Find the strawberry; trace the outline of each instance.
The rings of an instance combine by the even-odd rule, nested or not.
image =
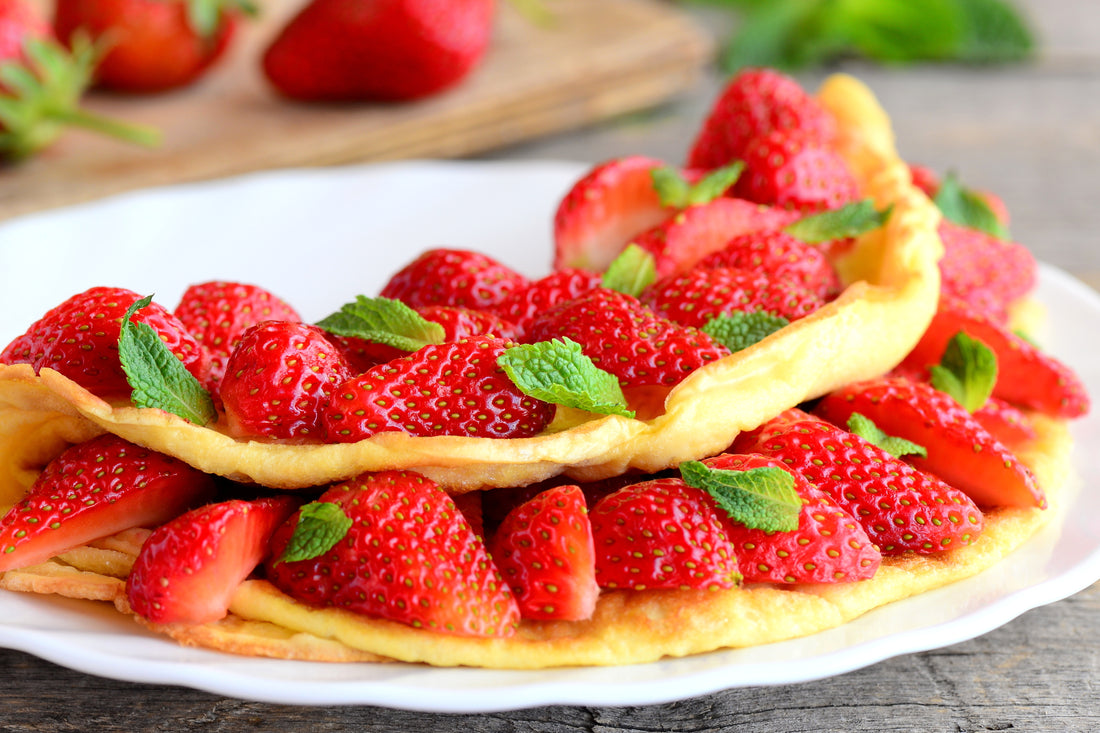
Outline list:
[[[887,433],[913,442],[927,449],[927,458],[909,456],[910,461],[916,468],[933,474],[969,495],[979,507],[1046,507],[1046,499],[1027,466],[984,429],[978,421],[951,397],[927,384],[900,378],[884,378],[852,384],[828,395],[818,405],[815,411],[833,424],[845,425],[854,411],[862,414]]]
[[[79,545],[134,527],[158,525],[213,496],[214,484],[210,477],[178,460],[130,443],[112,434],[106,434],[69,448],[50,462],[37,478],[28,493],[0,521],[0,572],[37,564]]]
[[[228,361],[220,392],[231,435],[322,440],[325,435],[321,415],[335,389],[351,375],[351,368],[319,328],[298,322],[264,321],[246,330]]]
[[[27,61],[26,42],[31,39],[48,39],[53,37],[52,29],[45,18],[40,15],[37,8],[24,0],[0,0],[0,61],[16,60]]]
[[[764,311],[793,321],[810,314],[825,303],[822,299],[795,285],[758,272],[735,268],[697,269],[686,274],[667,277],[656,282],[645,291],[642,300],[660,316],[680,324],[700,328],[717,316],[738,312]]]
[[[127,579],[126,592],[131,609],[138,615],[154,623],[202,624],[219,620],[227,614],[232,596],[237,587],[266,558],[273,533],[297,508],[300,502],[288,495],[250,501],[232,500],[203,506],[188,512],[155,529],[142,546]]]
[[[990,396],[984,405],[972,414],[990,434],[1007,446],[1011,447],[1037,438],[1037,433],[1027,416],[1023,412],[1004,400]]]
[[[930,198],[935,199],[941,185],[940,177],[931,169],[925,166],[912,163],[908,165],[912,183]],[[1002,227],[1007,227],[1010,222],[1010,214],[1003,200],[997,195],[991,191],[970,189],[969,193],[976,195],[987,207]]]
[[[454,0],[428,3],[416,0],[311,0],[281,31],[262,56],[263,72],[272,85],[285,96],[306,100],[409,100],[437,93],[462,81],[484,56],[490,40],[495,10],[495,0]]]
[[[746,451],[774,457],[822,491],[857,520],[883,554],[899,554],[909,551],[926,554],[968,545],[976,539],[983,527],[982,514],[967,495],[932,476],[918,471],[890,453],[858,436],[823,421],[813,418],[802,421],[784,421],[772,427],[766,426],[753,445],[744,447]]]
[[[718,97],[691,147],[687,165],[694,168],[711,169],[744,157],[748,141],[774,131],[797,131],[804,135],[828,144],[836,136],[835,122],[830,113],[813,97],[805,92],[795,80],[775,70],[751,68],[740,72],[731,79]]]
[[[1002,323],[1008,322],[1008,306],[1035,288],[1037,277],[1037,265],[1031,253],[1020,244],[995,237],[977,229],[962,226],[944,219],[937,229],[944,246],[944,255],[939,264],[942,282],[941,289],[944,295],[962,299]]]
[[[490,310],[514,291],[526,286],[528,282],[526,278],[486,255],[465,250],[433,249],[424,253],[391,277],[380,293],[382,297],[400,300],[413,308],[434,305],[458,306],[476,310]]]
[[[747,170],[735,187],[736,194],[752,201],[794,211],[811,212],[838,208],[859,198],[859,187],[846,163],[836,151],[814,138],[791,132],[776,130],[754,138],[746,146],[743,157]]]
[[[503,577],[512,589],[522,617],[541,620],[583,620],[590,617],[594,611],[599,592],[595,576],[595,562],[592,530],[587,514],[584,496],[579,487],[571,484],[546,490],[510,512],[497,530],[488,548]]]
[[[494,312],[518,327],[521,332],[537,316],[549,308],[566,301],[572,300],[593,290],[601,284],[601,277],[593,272],[581,269],[567,268],[552,273],[510,293],[506,298],[494,307]]]
[[[424,347],[410,355],[378,366],[339,385],[323,418],[330,441],[355,442],[385,431],[403,431],[416,436],[449,435],[496,438],[528,437],[542,431],[553,417],[555,408],[549,404],[528,396],[512,383],[496,361],[513,342],[489,336]]]
[[[1083,383],[1069,367],[960,300],[943,297],[928,329],[902,364],[919,369],[940,361],[949,340],[960,331],[985,344],[997,357],[997,376],[992,395],[1014,404],[1064,418],[1078,417],[1088,413],[1090,402]]]
[[[95,287],[71,297],[45,314],[0,353],[0,364],[30,363],[37,372],[44,368],[54,369],[100,397],[109,398],[129,396],[131,389],[119,360],[118,344],[122,319],[129,307],[141,297],[136,293],[122,288]],[[203,380],[206,367],[205,355],[197,342],[178,319],[159,305],[153,304],[137,312],[134,321],[149,325],[196,378]]]
[[[785,280],[824,299],[834,296],[841,290],[837,273],[821,248],[805,242],[781,230],[761,230],[736,236],[719,249],[701,259],[695,267],[702,269],[738,268],[765,273],[777,280]]]
[[[266,563],[267,577],[277,587],[300,602],[319,607],[330,606],[438,632],[477,636],[511,636],[520,617],[516,603],[485,548],[448,495],[429,480],[412,472],[394,472],[364,475],[329,488],[315,504],[304,507],[273,534],[271,559]],[[325,545],[308,552],[296,552],[296,533],[326,537]]]
[[[535,342],[567,337],[580,344],[584,353],[600,368],[616,376],[623,387],[660,386],[673,386],[694,370],[727,354],[728,350],[697,330],[675,324],[660,317],[633,297],[619,292],[599,288],[586,295],[553,308],[536,318],[527,329],[527,340]]]
[[[244,332],[250,327],[265,320],[300,321],[300,316],[289,304],[263,288],[253,285],[232,282],[216,281],[189,286],[173,313],[194,337],[208,357],[207,387],[212,391],[216,391],[225,371],[228,360]]]
[[[628,486],[607,496],[594,506],[590,515],[596,555],[596,579],[601,587],[636,589],[726,589],[736,586],[740,579],[735,552],[722,528],[722,523],[709,496],[704,490],[691,487],[678,477],[648,481]]]
[[[159,92],[189,85],[205,74],[224,54],[235,34],[239,16],[252,8],[246,0],[57,0],[54,23],[58,37],[68,42],[78,33],[87,33],[108,43],[107,50],[96,70],[96,85],[118,91],[141,93]]]

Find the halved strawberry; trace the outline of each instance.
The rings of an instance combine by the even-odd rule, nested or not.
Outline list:
[[[1012,447],[1037,438],[1037,432],[1026,414],[1003,399],[990,396],[984,405],[972,414],[995,438],[1007,446]]]
[[[478,310],[489,310],[513,291],[527,285],[527,278],[488,256],[480,253],[464,250],[436,248],[425,252],[392,276],[380,292],[380,296],[402,301],[413,308],[435,305],[457,306]]]
[[[36,564],[89,541],[135,527],[158,525],[211,498],[214,492],[214,482],[210,477],[176,459],[133,444],[111,434],[105,434],[68,449],[48,464],[25,497],[0,520],[0,572]]]
[[[834,149],[812,137],[777,130],[752,139],[745,148],[743,159],[747,169],[735,188],[736,194],[752,201],[785,209],[807,212],[834,209],[859,198],[859,187],[846,162]]]
[[[821,298],[829,298],[840,291],[840,282],[836,271],[821,248],[803,241],[781,230],[759,230],[734,237],[721,248],[701,259],[696,266],[699,270],[731,267],[757,271],[768,274],[771,278],[791,282]]]
[[[201,624],[218,620],[227,614],[232,596],[237,587],[267,556],[272,534],[302,502],[288,495],[249,501],[233,500],[203,506],[188,512],[155,529],[143,545],[127,579],[126,591],[131,610],[153,623]]]
[[[944,247],[944,255],[939,264],[942,280],[942,291],[945,296],[961,299],[1000,323],[1007,322],[1009,305],[1033,290],[1037,281],[1037,264],[1031,253],[1023,246],[1015,242],[998,238],[977,229],[958,225],[944,218],[937,229]]]

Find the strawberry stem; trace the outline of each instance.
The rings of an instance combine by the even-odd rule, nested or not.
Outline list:
[[[48,117],[52,120],[72,126],[78,127],[109,135],[118,139],[148,147],[156,147],[161,143],[162,137],[160,131],[149,126],[127,123],[112,119],[82,109],[62,110],[50,110]]]

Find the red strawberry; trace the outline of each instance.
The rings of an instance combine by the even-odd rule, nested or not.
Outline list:
[[[403,431],[417,436],[451,435],[496,438],[528,437],[542,431],[554,416],[554,406],[528,396],[516,387],[496,361],[513,343],[496,337],[479,337],[461,342],[427,346],[406,357],[380,365],[339,385],[323,418],[330,441],[355,442],[385,431]]]
[[[835,150],[815,139],[792,133],[777,130],[751,140],[744,150],[745,173],[739,180],[735,188],[737,195],[759,203],[802,212],[812,212],[838,208],[859,198],[859,187],[846,163]]]
[[[425,306],[442,305],[463,307],[476,310],[490,310],[514,291],[527,285],[527,278],[485,255],[465,250],[433,249],[424,253],[393,276],[381,291],[380,296],[400,300],[414,309]]]
[[[470,73],[484,55],[490,41],[495,7],[494,0],[451,0],[447,2],[426,2],[411,0],[312,0],[285,26],[263,55],[263,70],[268,80],[282,93],[290,97],[307,100],[406,100],[437,93],[458,83]]]
[[[815,418],[765,428],[754,444],[746,447],[746,451],[775,457],[830,497],[856,519],[883,554],[898,554],[910,551],[927,554],[967,545],[975,540],[983,528],[982,514],[967,495],[932,476],[918,471],[886,451],[840,428]]]
[[[503,577],[513,591],[522,617],[541,620],[585,620],[594,612],[599,590],[595,577],[595,563],[592,530],[587,514],[584,496],[578,486],[558,486],[543,492],[510,512],[498,529],[489,546],[491,554]]]
[[[48,312],[0,353],[0,364],[30,363],[37,372],[44,368],[54,369],[95,394],[104,398],[130,396],[131,390],[119,360],[118,344],[122,319],[128,309],[141,296],[131,291],[119,288],[97,287],[73,296]],[[201,381],[205,374],[206,363],[203,351],[181,322],[156,303],[138,311],[133,321],[147,324],[154,329],[192,374]]]
[[[129,603],[135,613],[154,623],[200,624],[216,621],[227,614],[232,596],[237,587],[266,558],[273,533],[293,513],[301,502],[287,495],[250,501],[234,500],[203,506],[186,513],[155,529],[143,545],[128,576],[126,590]]]
[[[601,284],[600,275],[587,270],[568,268],[553,273],[514,291],[494,308],[494,312],[518,326],[522,333],[531,320],[551,307],[576,298],[593,290]]]
[[[942,279],[942,291],[944,295],[962,299],[1002,323],[1007,322],[1009,305],[1034,289],[1037,278],[1037,265],[1029,250],[1017,243],[1000,239],[979,230],[955,224],[945,219],[939,225],[938,232],[944,247],[944,256],[939,263]]]
[[[50,39],[53,35],[51,27],[39,13],[36,7],[24,0],[0,0],[0,61],[18,60],[27,62],[26,43],[27,39]]]
[[[656,282],[643,293],[643,301],[660,316],[683,325],[701,328],[714,318],[724,314],[763,311],[794,321],[811,313],[823,305],[824,301],[810,292],[790,283],[772,278],[759,272],[734,268],[697,269],[683,275],[670,276]]]
[[[710,497],[704,490],[691,487],[678,478],[654,480],[628,486],[604,498],[593,507],[590,516],[596,552],[596,579],[601,587],[611,588],[644,589],[667,588],[724,589],[736,586],[740,579],[737,559]]]
[[[602,272],[624,248],[631,237],[667,219],[675,210],[663,204],[652,179],[652,171],[664,165],[660,160],[640,156],[630,156],[604,162],[596,166],[576,182],[560,203],[554,218],[555,269],[578,268]]]
[[[444,633],[478,636],[506,636],[512,634],[520,616],[516,603],[485,548],[448,495],[429,480],[412,472],[370,473],[332,487],[318,501],[337,505],[352,523],[335,544],[321,555],[308,559],[282,559],[298,525],[299,513],[278,529],[273,537],[271,558],[266,565],[268,580],[290,596],[312,606],[330,606]]]
[[[728,354],[727,349],[695,329],[678,325],[661,318],[630,295],[600,288],[587,295],[553,308],[534,320],[527,331],[528,341],[535,342],[567,337],[581,344],[583,352],[599,367],[618,377],[623,387],[657,386],[673,386],[693,371]]]
[[[210,477],[177,460],[130,443],[112,434],[106,434],[69,448],[47,465],[24,498],[0,520],[0,572],[39,563],[82,544],[134,527],[157,525],[212,497],[215,485]]]
[[[351,375],[351,368],[319,328],[298,322],[266,321],[249,328],[243,335],[228,362],[220,393],[223,401],[230,432],[235,435],[323,440],[325,434],[321,415],[335,389]]]
[[[792,78],[772,69],[746,69],[734,76],[716,100],[692,147],[688,162],[689,167],[712,169],[743,158],[748,141],[775,130],[792,131],[829,143],[835,136],[835,122],[830,113]]]
[[[922,338],[902,364],[918,370],[939,362],[950,339],[960,331],[984,343],[997,357],[997,380],[992,394],[1013,404],[1066,418],[1078,417],[1088,413],[1090,402],[1083,384],[1071,369],[998,323],[959,300],[945,297],[940,300],[936,314]]]
[[[239,17],[249,4],[241,0],[85,0],[57,0],[54,25],[59,38],[68,41],[79,31],[109,42],[106,53],[96,69],[96,85],[115,90],[142,93],[157,92],[189,85],[206,73],[224,54],[234,36]]]
[[[872,577],[880,565],[881,555],[857,521],[845,510],[835,505],[828,495],[808,483],[802,476],[774,458],[758,455],[721,455],[703,461],[707,465],[716,469],[745,471],[757,468],[778,467],[785,469],[794,477],[794,489],[803,500],[798,529],[787,532],[768,532],[758,529],[749,529],[725,516],[723,520],[725,531],[735,549],[745,581],[779,583],[824,583],[862,580]]]
[[[208,388],[215,392],[222,378],[229,358],[244,332],[250,327],[266,320],[301,321],[300,316],[289,304],[263,288],[253,285],[230,282],[215,281],[189,286],[173,313],[197,341],[208,357]]]
[[[816,408],[817,413],[836,425],[845,425],[853,412],[861,413],[888,434],[906,439],[926,448],[927,458],[909,456],[911,463],[918,469],[932,473],[967,494],[981,507],[1045,507],[1047,500],[1028,469],[1002,444],[987,432],[977,420],[951,397],[927,384],[899,378],[884,378],[850,385],[825,397]]]
[[[1028,417],[1021,411],[1002,399],[990,396],[982,407],[973,413],[975,419],[979,421],[988,432],[1005,445],[1011,447],[1037,438],[1037,434]]]
[[[777,280],[786,280],[814,294],[819,298],[830,298],[840,291],[840,283],[836,271],[821,248],[805,242],[781,230],[759,230],[734,237],[721,249],[711,253],[699,261],[696,267],[702,269],[710,269],[731,267],[762,272]]]

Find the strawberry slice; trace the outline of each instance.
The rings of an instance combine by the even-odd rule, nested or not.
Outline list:
[[[512,510],[504,519],[489,545],[490,553],[515,596],[522,617],[543,620],[582,620],[590,617],[594,611],[599,592],[596,580],[593,538],[583,493],[577,485],[563,485],[546,490]]]
[[[1007,446],[1011,447],[1037,438],[1037,433],[1026,414],[1004,400],[990,396],[982,407],[973,413],[974,417],[998,440]]]
[[[200,624],[218,620],[226,616],[234,590],[266,558],[272,534],[294,511],[301,502],[287,495],[250,501],[234,500],[203,506],[186,513],[157,528],[144,543],[127,580],[127,597],[133,612],[154,623]]]
[[[862,414],[887,433],[913,442],[927,449],[927,458],[909,456],[915,468],[932,473],[969,495],[979,507],[1046,507],[1046,499],[1027,466],[1020,462],[1012,452],[992,436],[970,413],[951,397],[928,384],[901,378],[883,378],[850,385],[827,396],[817,405],[816,412],[835,425],[846,425],[853,412]]]
[[[696,266],[701,269],[732,268],[747,269],[768,274],[771,278],[791,282],[823,299],[835,296],[842,288],[836,271],[821,248],[801,240],[781,230],[761,230],[734,237],[720,249],[704,257]]]
[[[944,247],[944,255],[939,264],[944,295],[963,300],[1000,323],[1007,322],[1009,304],[1033,291],[1037,278],[1037,264],[1032,254],[1023,246],[1015,242],[999,238],[978,229],[962,226],[944,218],[937,229]]]
[[[161,524],[214,495],[214,482],[210,477],[178,460],[135,445],[111,434],[106,434],[69,448],[47,465],[24,498],[0,520],[0,572],[36,564],[89,541],[135,527]]]

